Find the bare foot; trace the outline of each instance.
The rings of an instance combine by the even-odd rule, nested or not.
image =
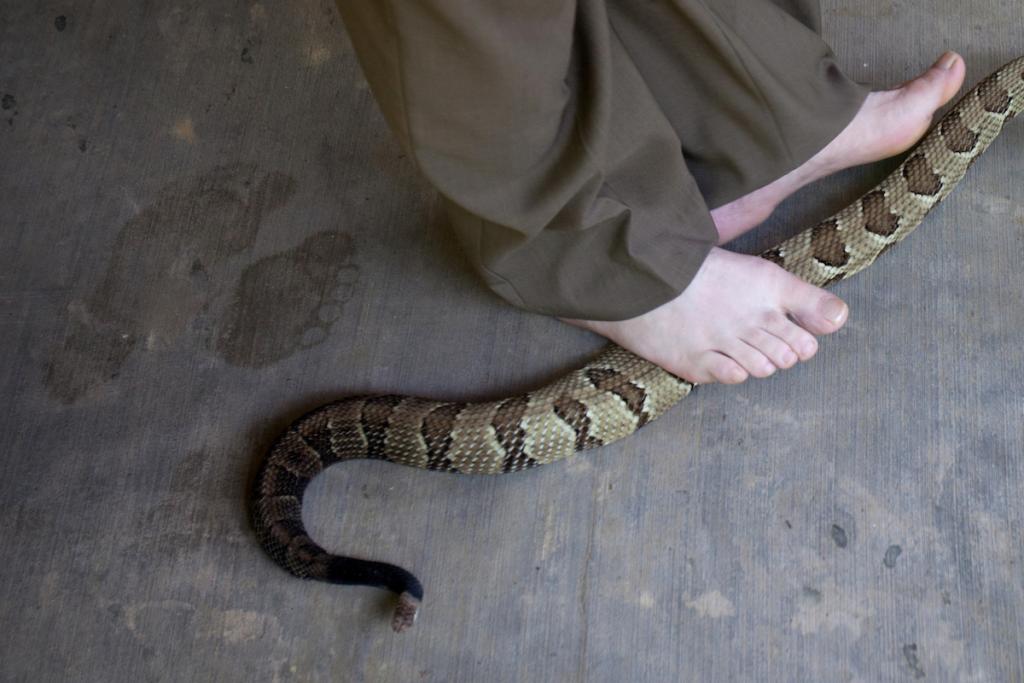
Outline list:
[[[626,321],[564,321],[600,334],[680,377],[695,383],[720,382],[730,384],[742,382],[750,376],[767,378],[780,368],[790,368],[800,360],[809,360],[816,352],[819,344],[813,335],[828,334],[840,328],[848,316],[847,306],[837,297],[806,283],[774,264],[758,257],[739,254],[717,248],[712,249],[692,282],[677,298],[641,316]]]
[[[963,60],[956,52],[947,52],[925,73],[895,89],[870,93],[855,117],[836,139],[803,165],[776,181],[711,212],[720,236],[719,244],[724,244],[766,220],[782,200],[809,183],[843,169],[887,158],[907,150],[923,136],[930,127],[934,113],[951,99],[962,86],[966,70]]]
[[[837,331],[848,318],[848,306],[835,296],[806,283],[766,260],[713,248],[689,286],[677,298],[641,316],[625,321],[596,321],[570,320],[566,322],[594,331],[683,378],[696,383],[739,383],[751,376],[765,377],[813,357],[819,347],[815,336]],[[937,109],[950,100],[962,84],[965,73],[963,59],[949,51],[923,75],[894,90],[870,93],[853,121],[829,145],[802,166],[777,181],[711,212],[723,244],[763,221],[785,197],[806,184],[844,168],[886,158],[906,150],[925,134]]]

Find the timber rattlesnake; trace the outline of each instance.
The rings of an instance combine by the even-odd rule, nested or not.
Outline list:
[[[332,555],[309,539],[301,518],[302,497],[307,484],[326,467],[344,460],[371,458],[426,469],[476,474],[513,472],[562,459],[577,452],[621,439],[658,417],[690,393],[695,386],[613,344],[585,366],[534,392],[485,403],[442,402],[399,395],[348,397],[316,409],[294,422],[275,442],[258,472],[252,504],[253,523],[262,546],[272,558],[295,576],[343,584],[371,585],[392,590],[400,596],[391,626],[398,632],[413,624],[423,592],[419,581],[406,570],[392,565]],[[950,193],[971,165],[1001,131],[1005,123],[1024,108],[1024,56],[996,71],[960,100],[882,183],[840,212],[761,255],[816,286],[827,286],[856,274],[915,229],[930,210]]]

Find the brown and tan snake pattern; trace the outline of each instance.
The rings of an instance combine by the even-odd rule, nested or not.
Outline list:
[[[252,501],[254,526],[261,544],[275,561],[296,576],[345,584],[374,585],[394,591],[400,598],[391,626],[399,632],[413,624],[422,596],[422,586],[412,574],[396,566],[330,554],[309,538],[301,519],[302,495],[310,480],[328,466],[341,461],[370,458],[431,470],[472,474],[508,473],[545,464],[628,436],[672,407],[691,392],[693,385],[613,344],[583,367],[538,390],[518,396],[484,403],[443,402],[401,395],[349,397],[321,407],[296,420],[272,446],[258,474]],[[963,97],[884,182],[838,213],[761,255],[816,286],[827,286],[856,274],[915,229],[929,211],[950,193],[971,165],[998,135],[1006,122],[1024,109],[1024,56],[1004,66]]]

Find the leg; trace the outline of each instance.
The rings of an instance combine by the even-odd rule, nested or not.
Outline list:
[[[712,210],[712,215],[721,238],[718,244],[724,244],[764,221],[785,198],[807,184],[843,169],[888,158],[907,150],[927,132],[936,110],[948,102],[961,87],[965,74],[963,60],[950,51],[944,55],[927,71],[919,77],[895,89],[870,93],[853,120],[840,135],[804,164],[779,179],[736,200]]]
[[[817,24],[817,0],[653,0],[641,3],[624,0],[607,0],[611,22],[681,141],[681,151],[710,209],[719,207],[775,181],[802,165],[841,133],[867,98],[869,89],[843,75],[831,50],[814,30]]]
[[[813,356],[818,348],[813,334],[828,334],[840,328],[849,314],[842,300],[806,283],[764,260],[713,248],[689,286],[675,300],[634,319],[616,322],[566,320],[605,336],[691,381],[737,383],[751,377],[765,377]],[[924,75],[896,89],[871,94],[855,118],[838,137],[802,166],[767,186],[711,211],[724,243],[762,221],[782,199],[801,186],[842,168],[881,159],[906,150],[928,130],[934,111],[951,99],[964,80],[965,66],[956,53],[947,53]]]
[[[771,49],[751,30],[743,36],[726,42],[737,45],[739,81],[722,100],[713,99],[696,108],[665,93],[669,118],[677,125],[690,121],[703,134],[686,138],[686,130],[678,130],[688,162],[696,171],[723,244],[764,220],[781,200],[804,185],[842,168],[884,158],[905,150],[924,134],[936,109],[949,100],[961,85],[965,70],[961,59],[949,53],[923,76],[895,90],[867,94],[831,137],[825,137],[829,123],[855,98],[834,75],[827,51],[820,56],[825,76],[817,85],[786,87],[786,63],[772,63]],[[689,286],[675,299],[645,314],[625,321],[566,320],[605,336],[691,381],[737,383],[751,376],[764,377],[812,357],[818,348],[814,336],[834,332],[845,322],[849,311],[841,300],[760,259],[713,248]],[[696,3],[687,17],[695,27],[683,45],[691,47],[703,40],[711,42],[723,27],[745,32],[740,6],[722,0],[722,15],[707,20]],[[633,22],[620,27],[620,34],[637,28],[640,13],[669,10],[661,20],[687,10],[686,0],[672,0],[666,3],[622,4],[624,15]],[[644,48],[638,40],[631,43],[652,75],[675,47],[656,32]],[[814,108],[811,95],[789,96],[791,92],[829,91],[833,82],[837,84],[823,112]],[[717,64],[711,64],[712,77],[695,67],[683,80],[722,84]],[[814,59],[813,40],[804,32],[793,30],[807,45],[803,58]],[[748,87],[751,75],[760,74],[778,87]],[[747,112],[766,91],[767,105],[758,117]],[[743,9],[761,8],[769,18],[774,10],[760,0],[751,0]],[[801,134],[800,106],[806,107],[802,118],[813,122],[804,140]],[[744,125],[732,129],[735,110]],[[777,180],[757,183],[770,171]],[[693,92],[697,89],[687,82],[680,90]],[[749,158],[752,171],[744,168],[744,160]],[[804,67],[804,78],[815,79]],[[772,102],[772,91],[783,93]],[[780,5],[801,0],[778,0]],[[756,63],[759,54],[768,62]],[[709,116],[713,124],[700,123]]]
[[[543,2],[447,0],[339,0],[338,6],[372,90],[386,119],[427,181],[438,190],[467,257],[490,287],[510,303],[541,314],[624,320],[671,300],[688,284],[719,236],[700,192],[679,151],[680,140],[610,26],[605,0],[547,0]]]

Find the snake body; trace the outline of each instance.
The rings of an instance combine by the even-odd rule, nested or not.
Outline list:
[[[411,573],[394,565],[335,555],[321,548],[307,535],[301,516],[303,493],[310,481],[327,467],[342,461],[369,458],[431,470],[472,474],[508,473],[550,463],[581,451],[618,441],[661,415],[692,392],[694,385],[613,344],[586,365],[533,392],[489,402],[470,403],[437,401],[402,395],[351,396],[317,408],[292,423],[271,447],[257,476],[252,503],[253,526],[264,549],[280,565],[297,577],[343,584],[371,585],[394,591],[399,597],[391,627],[400,632],[413,624],[423,595],[422,585]],[[945,198],[1011,119],[1024,108],[1024,60],[1024,56],[998,69],[963,97],[908,155],[898,168],[875,188],[834,215],[760,255],[814,285],[827,286],[855,275],[915,229],[934,206]]]

